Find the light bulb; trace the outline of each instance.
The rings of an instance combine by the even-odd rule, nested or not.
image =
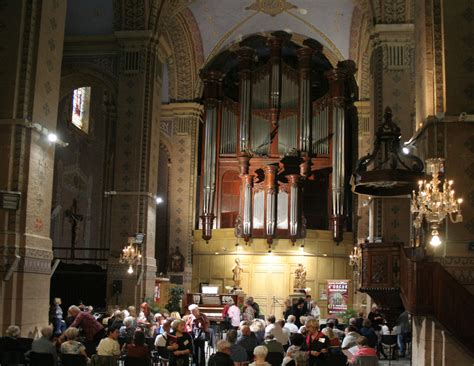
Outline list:
[[[464,201],[462,200],[464,199],[460,198],[456,201],[460,204]]]
[[[132,265],[130,265],[127,271],[127,273],[132,274],[133,273],[133,269]]]
[[[430,245],[434,246],[432,247],[436,247],[440,245],[441,245],[442,242],[441,241],[438,232],[435,230],[433,230],[432,235],[432,237],[430,241]]]
[[[57,135],[53,133],[50,133],[47,135],[48,141],[53,142],[53,143],[57,141],[58,139]]]
[[[403,147],[402,150],[403,154],[408,155],[410,151],[408,147]]]
[[[163,201],[164,200],[160,197],[156,197],[155,202],[156,200],[156,204],[161,204]]]

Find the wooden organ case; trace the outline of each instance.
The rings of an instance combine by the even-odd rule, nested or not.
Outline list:
[[[322,44],[312,39],[306,39],[301,45],[291,41],[291,35],[284,32],[274,32],[270,37],[250,36],[230,51],[224,51],[213,59],[201,72],[204,88],[203,100],[205,105],[202,166],[201,224],[205,241],[211,240],[213,227],[224,228],[234,227],[236,236],[248,241],[252,238],[265,238],[270,247],[274,238],[287,238],[294,242],[305,235],[305,229],[332,229],[335,242],[341,242],[344,228],[349,225],[350,193],[348,181],[352,168],[351,156],[355,150],[357,124],[353,104],[357,94],[354,78],[355,64],[351,61],[339,62],[335,69],[324,55]]]

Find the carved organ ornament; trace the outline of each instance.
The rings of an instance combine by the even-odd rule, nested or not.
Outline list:
[[[204,102],[205,108],[203,142],[201,220],[203,240],[211,240],[213,226],[224,227],[230,221],[224,218],[231,217],[236,236],[247,242],[252,238],[266,238],[270,247],[274,238],[288,238],[293,242],[305,236],[306,216],[309,222],[309,228],[320,229],[332,228],[335,242],[341,242],[348,197],[346,190],[351,167],[349,147],[353,138],[348,127],[351,122],[348,117],[356,92],[352,90],[355,67],[352,61],[340,62],[334,70],[322,52],[322,45],[309,38],[300,46],[291,41],[291,35],[284,32],[275,32],[270,37],[252,36],[242,41],[232,52],[226,50],[212,60],[200,73],[204,83]],[[223,182],[222,177],[229,171],[239,172],[238,190]],[[324,188],[317,192],[310,192],[318,184]],[[321,200],[308,201],[305,197],[322,197]]]

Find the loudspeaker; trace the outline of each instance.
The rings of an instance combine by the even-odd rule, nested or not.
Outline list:
[[[114,295],[119,294],[121,294],[122,290],[122,280],[114,280],[112,283],[112,291]]]

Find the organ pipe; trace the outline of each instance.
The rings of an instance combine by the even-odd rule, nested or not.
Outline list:
[[[203,239],[207,241],[211,239],[213,223],[215,217],[214,210],[214,206],[216,183],[217,141],[217,135],[218,123],[221,105],[220,101],[221,91],[222,74],[220,73],[211,71],[203,76],[204,84],[205,121],[204,142],[203,193],[203,211],[201,216],[203,229]]]
[[[290,193],[289,197],[290,201],[289,224],[289,232],[291,241],[294,243],[299,235],[300,223],[300,217],[299,213],[300,209],[299,205],[299,184],[300,176],[296,174],[287,175]]]
[[[332,112],[332,130],[333,135],[332,140],[332,190],[332,218],[331,216],[333,235],[333,240],[338,243],[343,240],[343,230],[345,214],[344,209],[344,196],[346,176],[346,152],[345,148],[347,143],[346,139],[344,87],[344,82],[348,72],[339,66],[336,70],[332,70],[326,74],[329,80]]]
[[[243,211],[242,224],[242,230],[243,236],[245,241],[248,242],[251,236],[253,212],[252,207],[253,178],[253,175],[247,174],[242,175],[243,189],[243,206],[242,213]]]
[[[275,231],[277,220],[277,214],[276,210],[277,204],[277,189],[276,178],[277,166],[273,165],[266,165],[264,171],[265,169],[265,197],[266,195],[265,204],[265,232],[267,239],[267,243],[271,244],[275,235]]]
[[[239,148],[241,153],[246,154],[249,149],[249,135],[251,115],[252,85],[251,79],[252,73],[251,69],[254,56],[255,53],[253,49],[247,47],[243,47],[237,52],[240,71],[239,70],[240,84],[240,125]]]
[[[300,134],[299,138],[300,142],[300,148],[302,152],[311,153],[311,86],[310,82],[311,62],[311,58],[314,51],[309,48],[302,48],[297,51],[299,66],[300,87],[299,110],[300,117],[299,124]]]

